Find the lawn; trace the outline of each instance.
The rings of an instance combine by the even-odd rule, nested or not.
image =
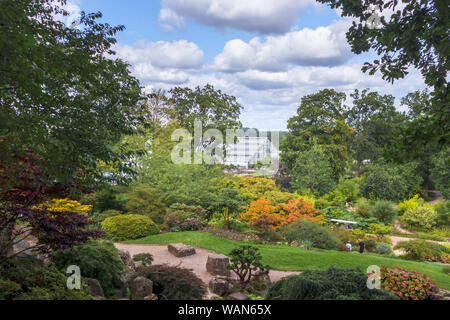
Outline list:
[[[403,260],[401,259],[381,256],[372,254],[361,254],[327,250],[321,250],[320,252],[310,251],[285,245],[271,245],[255,244],[260,250],[263,257],[263,263],[270,265],[273,269],[291,271],[300,271],[308,269],[326,269],[333,265],[342,268],[353,268],[358,267],[365,270],[371,265],[398,267],[423,273],[427,275],[435,282],[438,287],[450,290],[450,276],[442,272],[442,266],[420,262]],[[224,239],[202,232],[174,232],[150,236],[142,239],[125,241],[126,243],[135,244],[165,244],[181,242],[192,246],[211,250],[218,253],[227,254],[234,248],[244,243]]]

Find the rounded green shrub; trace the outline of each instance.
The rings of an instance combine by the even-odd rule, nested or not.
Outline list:
[[[305,241],[307,240],[312,242],[313,247],[317,248],[326,249],[336,249],[340,242],[338,236],[327,228],[306,220],[298,220],[281,228],[279,232],[289,243],[293,241]]]
[[[141,215],[133,214],[128,214],[126,215],[122,215],[110,217],[106,219],[102,222],[102,229],[106,232],[107,236],[111,238],[126,239],[135,239],[159,233],[160,231],[158,227],[149,217]]]
[[[418,208],[411,209],[407,211],[400,217],[400,221],[403,226],[410,229],[416,229],[431,230],[436,224],[438,217],[438,215],[435,210],[429,208],[423,207],[416,207]]]
[[[124,269],[124,266],[118,254],[118,250],[112,243],[99,241],[91,241],[81,246],[77,246],[66,250],[59,250],[53,253],[55,266],[60,270],[64,272],[70,264],[80,266],[81,274],[84,277],[97,279],[100,283],[106,296],[113,296],[117,289],[121,289],[122,284],[119,277]]]
[[[391,248],[388,243],[381,242],[377,244],[375,249],[377,253],[383,254],[387,255],[391,253]]]
[[[375,218],[379,221],[387,224],[392,223],[392,222],[397,214],[397,210],[394,208],[393,204],[389,201],[380,200],[375,203],[369,210],[369,214],[370,216]]]
[[[438,244],[423,240],[419,239],[414,239],[416,240],[398,242],[393,249],[400,249],[406,252],[405,258],[414,260],[425,261],[430,261],[434,259],[440,259],[442,255],[442,247]]]

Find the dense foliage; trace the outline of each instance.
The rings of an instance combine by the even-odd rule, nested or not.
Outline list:
[[[191,270],[173,266],[165,265],[154,265],[143,268],[139,268],[138,272],[138,276],[140,275],[150,279],[153,283],[153,293],[157,295],[159,300],[201,300],[204,295],[205,295],[206,291],[205,285]]]
[[[339,242],[337,235],[336,235],[328,229],[312,222],[303,220],[298,220],[294,222],[285,226],[280,230],[280,234],[284,236],[288,242],[297,241],[311,241],[313,247],[317,248],[328,249],[336,249]]]
[[[400,297],[403,300],[418,300],[429,299],[433,293],[437,292],[437,288],[433,281],[423,274],[416,272],[407,271],[400,268],[396,268],[394,269],[386,267],[381,267],[381,285],[383,289],[393,293]]]
[[[89,287],[83,281],[80,290],[71,290],[67,288],[67,275],[53,267],[44,267],[40,261],[33,259],[26,259],[11,259],[6,263],[2,264],[0,268],[0,299],[14,300],[89,300],[93,299],[90,293]]]
[[[107,236],[111,238],[122,239],[135,239],[146,236],[154,234],[158,234],[160,231],[158,227],[149,217],[141,215],[131,214],[125,215],[120,215],[107,218],[101,223],[102,229],[106,232]]]
[[[270,286],[265,298],[273,300],[399,300],[396,296],[383,290],[370,290],[367,286],[367,275],[358,269],[339,269],[332,267],[325,271],[313,270],[305,270],[302,274],[283,278]]]
[[[63,272],[71,265],[77,265],[80,269],[82,277],[97,279],[100,283],[106,296],[113,296],[123,285],[120,280],[121,273],[124,269],[124,266],[118,255],[118,251],[111,242],[91,241],[81,246],[77,246],[66,250],[58,250],[53,253],[54,261],[56,267]]]

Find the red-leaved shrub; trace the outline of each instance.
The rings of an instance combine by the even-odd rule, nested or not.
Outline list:
[[[382,266],[381,269],[381,283],[382,289],[389,291],[397,295],[404,300],[419,300],[428,299],[433,293],[437,291],[437,288],[433,281],[425,275],[414,271],[408,271],[398,268],[393,269]]]

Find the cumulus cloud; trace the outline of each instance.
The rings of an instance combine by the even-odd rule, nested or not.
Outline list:
[[[247,43],[239,39],[232,40],[226,43],[223,51],[215,57],[215,61],[214,66],[217,70],[225,72],[237,72],[251,69],[255,69],[263,71],[273,71],[285,69],[290,65],[294,65],[307,66],[311,65],[318,66],[333,66],[343,64],[352,57],[351,49],[347,43],[345,34],[348,29],[348,21],[341,20],[326,27],[319,27],[315,29],[304,28],[298,31],[292,31],[280,36],[268,36],[264,42],[258,37],[252,39]]]
[[[159,22],[161,27],[167,31],[171,31],[175,28],[179,29],[183,29],[185,26],[185,21],[183,17],[178,15],[178,14],[169,8],[163,8],[160,10],[159,17]]]
[[[184,40],[178,40],[180,41],[164,42],[165,41],[151,42],[140,41],[130,45],[119,44],[114,48],[118,56],[132,65],[132,70],[135,75],[143,81],[153,81],[177,84],[187,82],[190,72],[196,72],[203,69],[203,52],[195,43]]]
[[[298,20],[301,14],[309,5],[318,6],[314,0],[244,0],[162,0],[160,18],[164,26],[171,25],[175,26],[182,20],[169,18],[174,13],[178,17],[188,17],[201,24],[216,28],[232,28],[246,31],[257,32],[264,34],[279,34],[288,31]],[[167,16],[167,19],[161,19],[162,15]],[[170,15],[167,10],[170,10]]]

